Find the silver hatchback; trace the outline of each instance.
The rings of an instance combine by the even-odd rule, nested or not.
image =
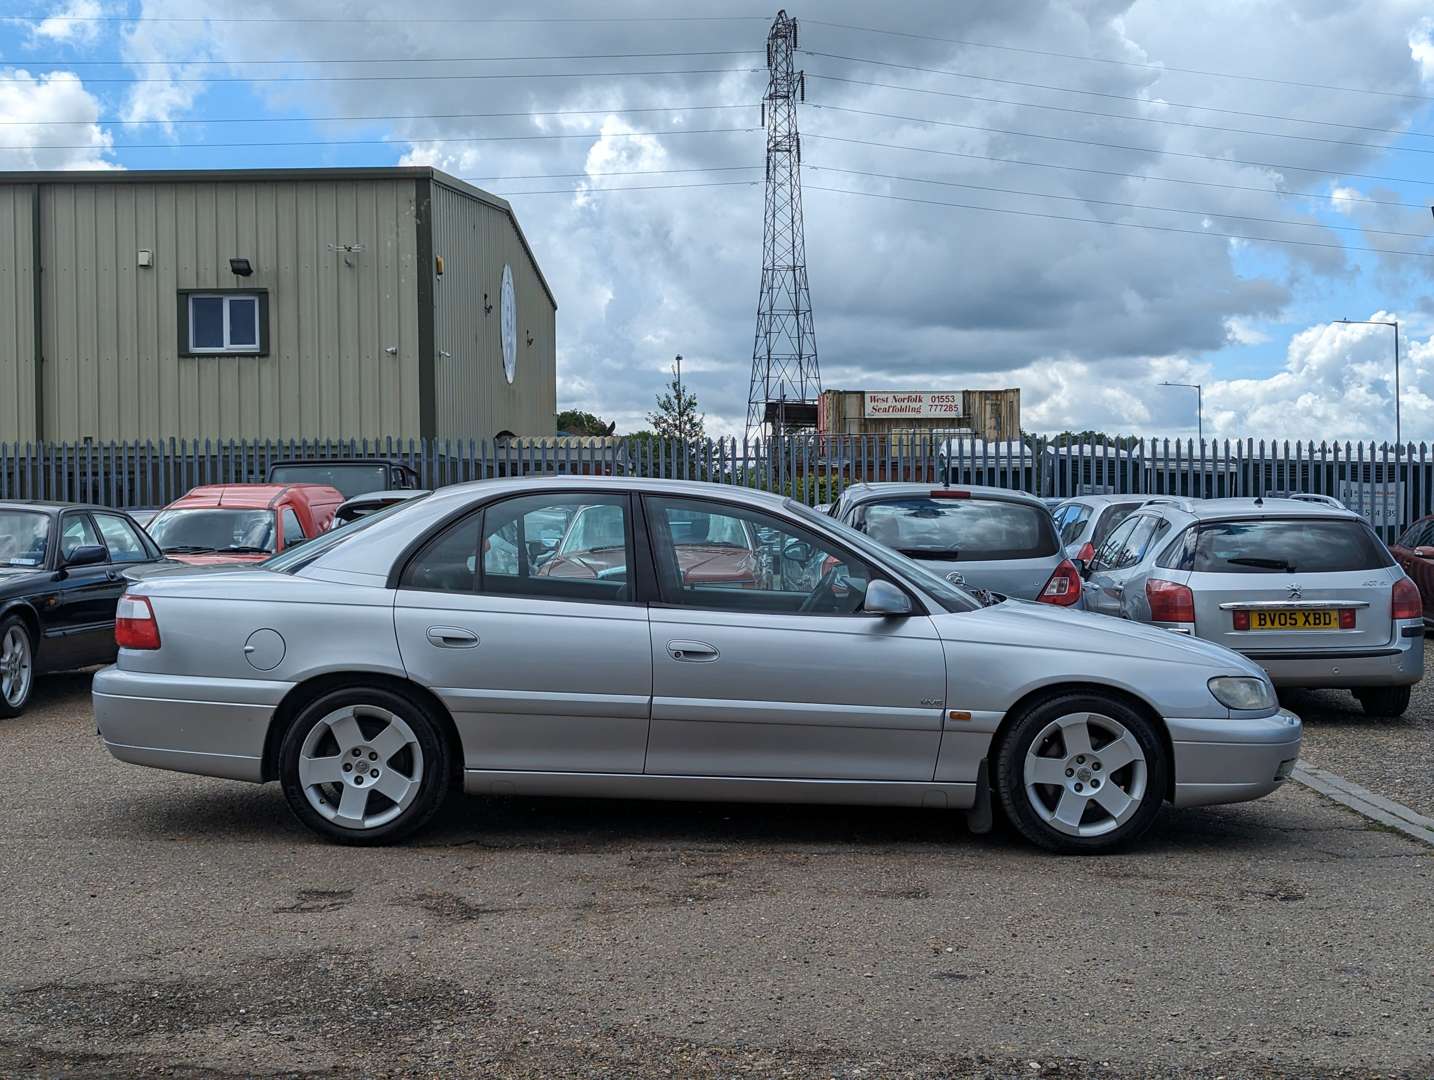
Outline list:
[[[1012,597],[1075,607],[1080,601],[1080,580],[1074,564],[1065,558],[1049,508],[1037,497],[1009,489],[970,485],[942,487],[905,483],[862,483],[848,487],[830,511],[832,516],[958,584]]]
[[[1348,688],[1372,715],[1400,715],[1408,705],[1411,686],[1423,678],[1423,627],[1420,594],[1364,519],[1340,506],[1303,499],[1250,499],[1190,500],[1154,498],[1109,535],[1088,565],[1084,602],[1088,610],[1154,624],[1222,644],[1261,664],[1278,687]]]
[[[1154,629],[1022,601],[983,602],[857,531],[783,498],[729,486],[573,476],[460,484],[377,513],[252,568],[137,582],[119,603],[119,662],[95,675],[92,697],[101,738],[114,757],[137,764],[257,782],[277,780],[297,818],[326,837],[351,844],[392,841],[423,825],[455,786],[474,793],[860,804],[967,810],[976,829],[988,828],[995,804],[1033,842],[1059,851],[1100,852],[1141,835],[1165,800],[1183,806],[1254,799],[1275,790],[1296,762],[1302,730],[1258,667],[1226,649]],[[556,552],[544,539],[555,515],[571,521]]]

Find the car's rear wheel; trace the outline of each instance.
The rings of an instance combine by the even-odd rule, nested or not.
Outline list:
[[[284,736],[280,749],[280,779],[289,805],[302,822],[328,839],[351,844],[380,844],[393,842],[413,833],[435,815],[447,792],[452,753],[439,725],[426,707],[394,691],[375,687],[356,687],[327,693],[303,709]]]
[[[997,793],[1006,816],[1022,835],[1042,848],[1063,853],[1101,853],[1126,844],[1141,836],[1153,823],[1167,787],[1170,766],[1162,739],[1150,720],[1120,700],[1097,694],[1075,693],[1041,702],[1017,720],[1001,743],[995,766]]]
[[[10,616],[0,622],[0,717],[10,718],[20,715],[28,703],[33,687],[35,664],[34,642],[27,624],[19,616]]]
[[[1355,689],[1354,694],[1367,715],[1382,717],[1400,717],[1407,709],[1411,699],[1411,686],[1400,686],[1398,687],[1372,687]]]

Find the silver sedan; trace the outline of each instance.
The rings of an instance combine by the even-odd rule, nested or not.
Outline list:
[[[455,787],[476,793],[866,804],[966,810],[973,828],[986,829],[997,806],[1028,839],[1054,851],[1101,852],[1140,836],[1166,800],[1179,806],[1252,800],[1276,789],[1299,756],[1301,722],[1280,708],[1265,672],[1231,650],[1157,629],[1022,601],[984,602],[848,526],[781,497],[718,485],[576,477],[494,481],[450,487],[355,522],[256,567],[135,583],[117,611],[118,663],[94,677],[94,707],[104,745],[122,761],[255,782],[278,780],[295,815],[325,837],[354,844],[392,841],[422,826]],[[571,522],[558,550],[546,541],[547,522]]]

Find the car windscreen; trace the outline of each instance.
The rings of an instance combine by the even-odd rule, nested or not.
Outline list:
[[[428,497],[426,493],[413,499],[398,502],[331,530],[299,546],[290,548],[260,564],[261,568],[282,573],[295,574],[329,551],[376,524],[421,502]]]
[[[1049,511],[1037,505],[1003,499],[943,498],[911,496],[866,503],[858,509],[856,524],[867,536],[911,558],[956,561],[1035,558],[1055,555],[1060,546]]]
[[[173,555],[218,553],[225,554],[257,554],[272,553],[275,549],[275,516],[273,510],[263,509],[213,508],[169,509],[156,516],[146,530],[164,553]]]
[[[45,514],[31,511],[13,510],[0,510],[0,566],[15,568],[38,568],[45,564],[50,518]]]
[[[1198,530],[1190,569],[1201,573],[1317,573],[1382,569],[1394,565],[1391,555],[1365,522],[1356,520],[1326,520],[1296,518],[1219,522],[1202,525]]]
[[[1111,532],[1129,517],[1142,504],[1135,502],[1115,504],[1106,507],[1097,521],[1090,541],[1094,548],[1098,549]]]
[[[269,480],[273,483],[313,483],[329,485],[339,490],[345,499],[389,488],[388,467],[385,463],[315,463],[311,464],[276,465],[270,469]]]

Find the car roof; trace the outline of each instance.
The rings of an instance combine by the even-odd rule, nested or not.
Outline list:
[[[1140,509],[1149,510],[1172,508],[1198,521],[1249,518],[1292,517],[1329,518],[1349,520],[1363,520],[1360,515],[1348,509],[1310,501],[1293,499],[1244,497],[1240,498],[1194,499],[1167,497],[1153,497]]]
[[[1039,497],[1019,490],[982,485],[955,484],[943,485],[936,483],[921,484],[906,482],[859,482],[848,487],[843,493],[842,498],[857,502],[872,501],[881,498],[909,496],[926,496],[937,490],[969,491],[973,497],[1018,502],[1038,507],[1045,508],[1045,504]]]
[[[311,501],[318,493],[338,495],[337,501],[343,501],[338,490],[322,484],[219,484],[198,486],[172,502],[165,508],[207,508],[266,509],[274,507],[288,495],[297,496],[300,501]]]
[[[55,514],[67,510],[76,510],[125,514],[126,511],[98,504],[44,500],[0,500],[0,509],[29,510]]]
[[[1131,503],[1142,504],[1149,499],[1150,495],[1135,493],[1125,494],[1090,494],[1071,496],[1062,500],[1061,505],[1074,503],[1096,507],[1101,507],[1109,505]]]
[[[272,462],[268,468],[296,466],[357,465],[370,465],[378,467],[389,467],[398,466],[404,468],[413,468],[400,462],[382,458],[362,458],[356,457],[342,458],[330,458],[292,459]]]

